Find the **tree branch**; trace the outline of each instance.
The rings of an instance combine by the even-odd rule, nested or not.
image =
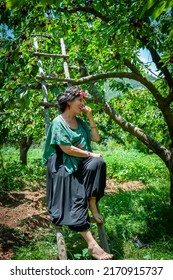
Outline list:
[[[110,106],[108,102],[106,102],[96,88],[96,87],[93,86],[92,88],[94,92],[93,98],[95,103],[99,103],[104,104],[104,110],[123,130],[128,132],[135,137],[151,150],[156,154],[164,161],[165,165],[169,168],[169,162],[171,154],[171,152],[163,146],[157,141],[142,130],[136,126],[130,123],[118,114],[115,109]]]
[[[173,98],[173,89],[170,93],[167,98],[162,97],[162,96],[152,82],[151,82],[144,77],[143,76],[139,71],[136,66],[131,63],[128,59],[124,58],[123,60],[125,65],[129,68],[132,72],[133,73],[139,77],[140,83],[144,85],[152,94],[156,100],[161,111],[163,115],[168,126],[170,137],[173,142],[173,115],[170,108],[170,103],[172,102]],[[119,60],[120,59],[120,55],[117,51],[115,58]]]
[[[170,88],[171,89],[172,89],[173,81],[171,74],[168,69],[161,60],[160,56],[159,55],[155,49],[150,45],[149,41],[146,37],[142,37],[138,35],[137,34],[136,38],[141,41],[150,52],[154,63],[155,63],[158,69],[159,70],[163,73],[168,84]],[[78,11],[81,11],[85,13],[89,13],[94,15],[94,16],[99,18],[103,21],[106,22],[110,22],[108,21],[112,20],[110,17],[102,15],[101,13],[96,10],[91,6],[81,6],[79,5],[75,7],[70,9],[65,8],[61,8],[60,11],[64,11],[63,10],[70,12],[68,13],[74,13]]]
[[[157,88],[155,87],[153,83],[148,80],[144,77],[143,76],[135,65],[131,63],[131,61],[125,58],[123,59],[124,65],[126,65],[131,71],[131,73],[133,73],[135,77],[134,80],[138,81],[142,84],[148,89],[149,89],[155,98],[158,103],[158,104],[162,104],[165,100],[159,92]],[[119,61],[121,56],[119,52],[117,52],[115,56],[115,57]]]
[[[80,85],[88,82],[92,82],[97,81],[102,79],[117,78],[126,78],[138,81],[139,82],[145,86],[153,95],[157,102],[160,109],[161,110],[166,122],[168,126],[170,137],[173,142],[173,116],[169,107],[170,106],[166,106],[165,102],[165,98],[161,96],[161,95],[157,89],[153,84],[153,83],[149,81],[139,73],[125,72],[114,72],[110,73],[103,73],[86,76],[78,79],[62,78],[46,76],[37,76],[37,79],[44,80],[50,80],[57,81],[65,83],[69,83],[73,85]]]
[[[150,51],[152,58],[153,61],[156,65],[158,70],[159,70],[164,74],[166,82],[171,90],[173,86],[173,79],[171,74],[168,69],[161,60],[161,58],[157,51],[155,50],[149,41],[148,38],[137,35],[137,39],[141,41],[144,46]]]
[[[112,72],[110,73],[101,73],[87,76],[77,79],[73,79],[61,78],[49,76],[37,76],[35,77],[39,80],[49,80],[63,82],[70,83],[74,85],[78,85],[89,82],[96,81],[104,79],[115,78],[126,78],[138,81],[151,91],[154,95],[156,99],[156,100],[163,101],[164,101],[164,99],[160,94],[155,86],[149,81],[140,74],[129,72]]]
[[[148,45],[148,50],[150,51],[153,61],[156,65],[159,70],[163,73],[168,84],[170,89],[172,89],[173,85],[173,79],[168,69],[164,64],[165,63],[161,62],[161,59],[159,55],[155,49],[149,46]]]
[[[57,108],[57,104],[56,103],[44,102],[39,102],[39,104],[37,105],[42,106],[45,108],[49,108],[52,107],[53,109],[53,107]]]
[[[165,100],[166,100],[165,103],[169,105],[168,106],[173,102],[173,90],[172,90]]]
[[[93,95],[93,100],[95,103],[99,103],[103,105],[104,109],[104,110],[110,117],[112,119],[124,130],[128,132],[134,136],[146,146],[156,154],[164,161],[165,165],[169,168],[169,162],[171,155],[170,151],[168,150],[153,138],[145,133],[144,131],[130,123],[119,115],[114,108],[111,107],[108,102],[106,102],[93,83],[92,90],[94,94]],[[83,70],[84,68],[85,70],[85,74],[89,74],[85,65],[83,61],[80,61],[80,68],[81,68],[80,72],[82,76]]]

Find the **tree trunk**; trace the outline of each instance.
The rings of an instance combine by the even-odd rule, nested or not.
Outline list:
[[[28,135],[30,136],[23,136],[20,142],[20,158],[21,162],[25,165],[27,165],[27,153],[32,143],[32,135]]]
[[[170,206],[173,207],[173,173],[171,174],[170,175]]]
[[[170,163],[169,169],[170,173],[170,206],[173,206],[173,148],[171,148],[171,152]]]
[[[92,83],[93,96],[93,100],[96,105],[98,103],[102,104],[103,108],[107,115],[109,115],[112,120],[120,126],[123,130],[128,132],[135,137],[151,150],[162,159],[168,169],[170,173],[170,205],[173,206],[173,146],[170,150],[168,149],[167,149],[154,139],[150,136],[148,135],[142,130],[134,125],[130,123],[118,114],[114,108],[112,108],[110,104],[106,101],[104,99],[95,85]],[[86,75],[86,76],[90,77],[87,69],[83,60],[79,60],[81,61],[78,61],[79,65],[79,71],[82,77]]]

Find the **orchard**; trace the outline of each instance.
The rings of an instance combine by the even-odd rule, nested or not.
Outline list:
[[[42,100],[40,81],[38,77],[38,60],[34,54],[33,37],[37,37],[41,52],[56,54],[60,53],[59,39],[63,37],[66,45],[66,51],[69,56],[68,63],[70,67],[70,83],[89,90],[91,97],[90,102],[97,116],[97,121],[102,133],[102,139],[105,140],[105,130],[107,134],[106,137],[113,137],[119,141],[124,141],[124,146],[128,143],[140,143],[146,150],[156,154],[164,163],[170,175],[170,204],[173,205],[173,75],[173,8],[173,1],[160,0],[144,1],[129,0],[103,1],[94,0],[86,1],[79,0],[73,1],[36,1],[23,1],[9,0],[0,2],[1,24],[1,36],[0,40],[1,50],[1,74],[0,78],[1,90],[1,144],[8,143],[20,145],[22,163],[27,163],[27,152],[33,142],[42,142],[45,135],[44,110],[39,104]],[[62,61],[49,57],[43,59],[44,75],[47,85],[49,97],[49,101],[55,103],[57,95],[68,85],[63,83],[63,76]],[[147,50],[151,61],[144,61],[140,55],[140,50]],[[139,83],[139,88],[134,90],[129,81],[135,81]],[[56,115],[56,109],[50,109],[50,118]],[[155,66],[155,71],[151,69],[151,64]]]

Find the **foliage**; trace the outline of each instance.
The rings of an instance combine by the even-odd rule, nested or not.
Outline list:
[[[29,164],[26,166],[21,163],[18,158],[18,153],[19,153],[18,149],[12,148],[6,146],[2,150],[2,159],[0,173],[0,192],[1,194],[8,191],[13,190],[20,190],[26,188],[28,184],[28,182],[36,182],[40,184],[44,184],[45,170],[42,166],[42,162],[41,151],[38,151],[38,149],[32,149],[29,153]],[[33,187],[34,189],[34,185],[33,183]]]
[[[117,92],[112,93],[112,98],[110,99],[110,103],[116,110],[119,113],[127,120],[132,123],[144,130],[148,134],[150,134],[153,138],[167,146],[169,145],[169,137],[162,114],[156,105],[154,98],[145,90],[140,87],[127,91],[123,93],[115,91]],[[110,139],[114,139],[116,143],[122,144],[126,147],[133,147],[140,150],[142,152],[149,153],[148,148],[141,144],[140,141],[123,131],[118,126],[111,118],[106,116],[105,112],[98,105],[95,109],[93,105],[93,110],[96,121],[98,125],[101,137],[101,143],[107,143]]]
[[[137,180],[142,182],[146,184],[150,184],[151,175],[159,179],[164,175],[168,180],[168,174],[165,170],[164,164],[154,155],[147,155],[136,150],[128,150],[124,149],[120,146],[119,146],[113,141],[109,141],[107,148],[109,150],[102,152],[103,156],[107,163],[107,173],[110,178],[118,179],[118,181],[132,181]]]
[[[94,146],[94,149],[99,149],[107,163],[107,174],[109,178],[114,178],[119,181],[138,180],[145,183],[150,183],[151,174],[152,175],[159,179],[164,175],[168,179],[168,175],[164,167],[164,165],[154,154],[147,155],[136,150],[132,150],[124,149],[122,145],[118,145],[114,140],[109,140],[106,146],[98,145]],[[7,147],[9,146],[4,146],[2,150],[2,160],[0,173],[1,183],[1,193],[6,191],[23,189],[27,186],[27,182],[30,181],[44,184],[44,178],[46,170],[42,166],[42,149],[36,147],[29,150],[29,161],[27,166],[23,165],[18,159],[18,149]],[[156,164],[157,168],[154,168]]]
[[[166,194],[168,190],[167,186],[161,187],[163,179],[154,184],[153,181],[151,186],[145,190],[124,192],[120,190],[116,195],[106,196],[102,203],[103,211],[106,218],[106,227],[108,234],[110,234],[112,242],[110,241],[113,250],[118,259],[170,259],[172,254],[172,227],[170,228],[172,224],[172,209],[169,208],[165,194]],[[135,240],[140,240],[139,245],[135,243]],[[170,250],[167,250],[168,246]]]
[[[34,79],[38,73],[37,58],[33,57],[33,39],[30,35],[35,32],[45,35],[50,31],[51,37],[46,38],[42,37],[39,41],[43,52],[55,53],[59,53],[60,49],[57,38],[64,37],[70,57],[70,63],[72,64],[84,59],[90,73],[109,71],[116,68],[118,72],[125,67],[122,62],[123,57],[120,60],[115,59],[115,50],[119,52],[123,51],[123,56],[126,56],[142,71],[142,63],[139,59],[138,55],[140,47],[144,47],[139,40],[134,41],[133,37],[137,35],[140,23],[136,22],[135,15],[138,14],[138,9],[143,7],[143,1],[136,3],[126,5],[126,1],[121,1],[121,5],[113,5],[112,0],[109,7],[107,3],[103,4],[105,11],[103,12],[102,4],[97,1],[94,2],[94,8],[100,10],[107,17],[113,14],[117,15],[116,22],[107,19],[108,23],[101,21],[92,14],[79,12],[72,14],[67,11],[65,7],[72,9],[79,6],[83,7],[84,12],[88,8],[83,5],[83,1],[77,1],[70,3],[72,1],[62,1],[63,14],[61,14],[58,6],[60,2],[56,2],[56,8],[53,1],[47,1],[47,6],[44,1],[34,1],[30,2],[22,1],[7,1],[7,8],[12,6],[12,12],[1,4],[1,9],[4,14],[1,21],[11,30],[11,33],[7,32],[4,26],[4,36],[1,44],[2,48],[1,65],[3,70],[1,78],[4,85],[2,90],[3,98],[2,103],[4,107],[13,110],[16,106],[20,108],[18,115],[18,124],[24,108],[28,111],[33,114],[33,118],[36,123],[41,123],[40,119],[36,120],[40,113],[39,109],[37,113],[35,109],[41,98],[41,94],[26,86],[33,84],[36,88],[40,84]],[[163,54],[164,59],[171,70],[171,64],[168,60],[171,56],[172,52],[170,48],[166,48],[169,38],[164,38],[159,32],[159,25],[163,24],[163,28],[168,25],[169,17],[160,18],[160,22],[152,27],[150,22],[145,23],[143,32],[149,32],[150,28],[154,28],[155,33],[162,42],[159,46],[159,51],[162,52],[164,47],[170,55]],[[47,62],[46,58],[43,62],[46,73],[57,73],[62,70],[61,63],[52,59]],[[50,97],[50,101],[55,98],[57,93],[54,85],[49,91]],[[74,77],[80,75],[72,69],[71,76]],[[35,126],[33,129],[40,132],[40,127]],[[128,9],[130,10],[127,18],[126,15]],[[59,22],[59,29],[55,28]],[[150,34],[150,40],[154,40]],[[127,37],[128,43],[126,43],[125,37]],[[20,130],[17,126],[17,134]],[[30,101],[33,97],[35,102]],[[28,119],[27,115],[23,118]]]
[[[28,246],[24,246],[20,248],[16,248],[17,250],[16,256],[11,259],[20,260],[45,260],[45,259],[49,260],[56,259],[57,253],[57,249],[55,245],[56,241],[55,239],[55,235],[51,234],[50,230],[44,231],[44,236],[41,227],[37,232],[34,239],[32,240]]]
[[[155,139],[167,147],[169,144],[169,137],[168,132],[165,126],[165,122],[163,116],[158,108],[156,103],[151,94],[147,91],[140,88],[131,91],[124,94],[125,95],[120,95],[110,101],[116,109],[118,111],[122,114],[124,118],[130,122],[135,124],[142,129],[148,134],[149,134]],[[123,138],[125,143],[129,142],[132,147],[134,142],[136,149],[137,147],[142,151],[147,151],[146,147],[144,147],[140,144],[138,140],[135,139],[128,134],[124,134]]]
[[[115,172],[115,177],[119,182],[129,180],[140,180],[140,173],[146,178],[144,189],[124,191],[120,189],[113,194],[106,195],[99,203],[100,209],[106,220],[105,226],[109,244],[115,259],[169,260],[173,258],[172,235],[173,215],[172,210],[169,206],[168,198],[169,196],[168,178],[164,171],[163,164],[155,155],[146,156],[134,150],[126,151],[110,142],[105,151],[100,147],[108,166],[108,179],[110,179],[110,171]],[[36,227],[33,233],[35,238],[28,240],[20,247],[16,244],[14,259],[23,259],[28,260],[43,259],[55,260],[57,256],[57,250],[55,230],[52,226],[48,227]],[[78,233],[70,231],[67,227],[63,227],[63,233],[67,247],[68,258],[73,260],[78,259],[91,259],[88,253],[85,241],[80,237]],[[38,177],[36,177],[29,173],[30,181],[30,189],[34,189],[34,179],[38,182],[38,178],[42,178],[42,174],[37,168],[38,160],[42,153],[41,149],[32,148],[29,153],[29,161],[36,170]],[[17,154],[15,149],[8,149],[11,156],[11,161],[16,160]],[[97,227],[92,223],[92,231],[95,237],[98,238]],[[3,151],[4,160],[9,161],[8,152]],[[134,167],[139,159],[140,166]],[[112,165],[116,158],[116,164]],[[119,178],[117,175],[121,170]],[[17,233],[22,236],[22,232]],[[129,168],[130,162],[132,166]],[[41,179],[43,180],[45,185],[45,179]]]
[[[171,0],[147,0],[143,9],[142,8],[141,19],[142,17],[151,16],[153,20],[156,19],[166,10],[166,11],[170,9],[173,5],[173,1]]]
[[[107,114],[111,119],[109,123],[110,137],[119,137],[115,130],[117,125],[141,142],[139,149],[143,144],[159,156],[165,163],[172,174],[171,148],[173,141],[173,96],[172,79],[173,67],[171,30],[172,26],[172,0],[168,5],[167,1],[150,1],[151,6],[145,6],[146,1],[142,0],[138,1],[125,0],[107,1],[84,1],[80,0],[72,1],[67,0],[46,2],[37,0],[31,1],[17,1],[11,0],[1,3],[0,7],[1,13],[1,45],[2,49],[1,58],[1,98],[3,112],[2,129],[7,131],[8,141],[18,141],[22,134],[33,135],[35,141],[43,140],[44,130],[44,119],[40,117],[43,110],[38,108],[38,103],[42,101],[41,86],[37,76],[38,72],[39,57],[34,53],[34,35],[38,39],[39,51],[56,54],[61,52],[59,39],[64,38],[66,46],[66,53],[70,56],[66,60],[71,67],[70,74],[72,81],[78,85],[83,84],[82,88],[88,88],[91,94],[93,106],[97,110],[104,110],[106,114],[100,115],[100,123],[104,124],[102,136],[104,136],[105,127],[107,122]],[[50,102],[55,102],[57,95],[68,85],[56,80],[64,77],[62,64],[62,60],[45,57],[42,61],[44,66]],[[109,93],[105,93],[105,79],[109,79],[112,91],[121,91],[124,95],[117,97],[117,103],[109,99]],[[131,92],[131,85],[124,78],[135,80],[145,87],[145,97],[141,92],[138,96],[136,91]],[[140,56],[140,49],[147,49],[151,57],[151,62],[143,62]],[[119,143],[126,143],[128,138],[135,148],[138,144],[123,133],[119,138]],[[157,70],[154,74],[155,80],[150,80],[149,71],[151,74],[151,63],[155,64]],[[157,11],[154,22],[150,16],[153,8]],[[56,110],[51,110],[50,120],[56,115]],[[173,189],[172,191],[172,204],[173,202]],[[27,111],[31,112],[29,117]],[[153,125],[153,114],[155,121]],[[145,101],[145,111],[143,105]],[[10,118],[14,113],[14,118]],[[136,98],[132,95],[136,94]]]
[[[133,1],[133,5],[130,1],[120,1],[120,5],[114,1],[104,2],[106,1],[92,1],[84,3],[83,1],[62,1],[59,6],[60,1],[50,1],[46,5],[45,1],[31,1],[7,1],[7,7],[4,2],[1,3],[2,35],[1,73],[2,95],[2,107],[6,113],[3,117],[3,129],[8,129],[9,133],[9,140],[17,141],[21,136],[21,132],[27,134],[33,134],[35,140],[37,141],[44,136],[44,121],[41,108],[37,108],[38,104],[42,99],[39,84],[35,78],[38,73],[38,58],[33,56],[34,47],[32,34],[41,34],[44,36],[37,39],[42,52],[56,53],[60,53],[60,46],[58,42],[58,38],[64,37],[66,44],[66,50],[70,57],[70,65],[78,63],[80,67],[81,60],[84,60],[90,74],[110,71],[116,69],[116,71],[128,71],[128,67],[124,63],[124,58],[129,59],[134,66],[144,74],[144,68],[150,66],[141,62],[139,58],[139,52],[140,48],[146,47],[144,41],[138,39],[138,34],[146,34],[153,45],[162,55],[162,60],[170,70],[172,69],[171,58],[172,52],[170,46],[170,38],[164,33],[169,31],[171,26],[169,14],[164,14],[159,17],[159,22],[152,23],[148,18],[143,18],[144,24],[142,25],[138,18],[139,10],[148,11],[148,4],[143,8],[143,1]],[[61,61],[44,58],[43,62],[45,74],[56,75],[59,73],[59,77],[63,77],[61,73],[62,69]],[[56,99],[56,95],[63,89],[63,85],[56,83],[49,87],[49,98],[50,102]],[[118,82],[112,81],[112,89],[121,88],[125,93],[128,87],[127,83],[116,80]],[[96,84],[104,96],[104,85],[102,81]],[[74,78],[80,77],[76,70],[71,70],[71,77]],[[149,2],[152,8],[161,5],[154,0]],[[117,60],[116,53],[121,53],[121,57]],[[92,94],[92,85],[88,84],[83,87],[89,86]],[[125,100],[128,102],[129,97],[127,94]],[[116,21],[114,20],[112,15],[116,15]],[[98,11],[98,16],[95,15],[94,11]],[[164,81],[158,76],[159,82]],[[164,85],[164,92],[168,91]],[[54,110],[51,118],[56,114]],[[51,36],[43,37],[49,33]],[[161,135],[166,135],[164,130]],[[168,1],[158,1],[162,3]],[[156,41],[161,42],[156,45]],[[10,136],[15,134],[15,138]],[[156,108],[157,103],[153,104]]]

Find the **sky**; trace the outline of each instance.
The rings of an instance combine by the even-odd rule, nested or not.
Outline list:
[[[157,76],[158,74],[158,72],[156,68],[154,63],[152,62],[152,58],[148,50],[146,49],[141,49],[140,52],[140,57],[139,57],[141,61],[149,65],[146,66],[155,74],[153,74],[150,72],[148,72],[152,75],[156,74]]]

